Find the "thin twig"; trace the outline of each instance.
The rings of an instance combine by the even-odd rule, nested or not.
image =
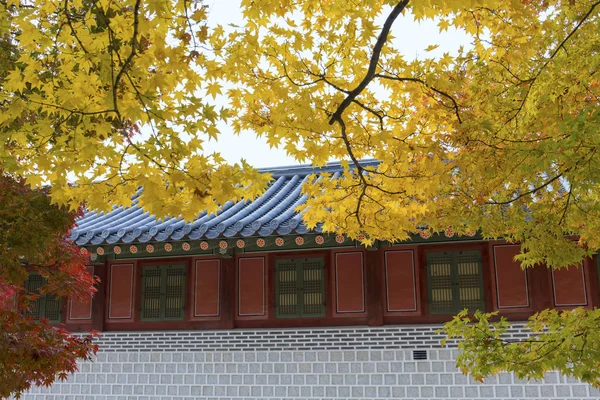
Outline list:
[[[402,77],[395,75],[374,74],[376,78],[378,78],[397,81],[402,82],[414,82],[419,83],[431,90],[450,100],[453,104],[453,108],[456,116],[459,123],[463,123],[462,122],[459,112],[459,107],[455,99],[451,95],[428,84],[424,81],[422,79],[410,77]]]

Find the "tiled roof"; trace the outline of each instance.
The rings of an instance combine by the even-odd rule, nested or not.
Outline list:
[[[263,236],[294,234],[304,234],[310,231],[303,222],[302,216],[294,210],[307,201],[307,196],[301,193],[302,184],[313,174],[324,172],[332,173],[334,177],[338,177],[342,169],[338,162],[316,169],[309,166],[296,166],[272,168],[260,170],[271,173],[274,179],[264,194],[253,201],[227,202],[216,215],[201,211],[193,222],[186,223],[180,218],[167,218],[160,220],[137,206],[134,198],[130,207],[115,208],[109,213],[90,211],[77,221],[77,227],[72,231],[71,238],[79,245],[94,245],[120,243],[149,242],[158,242],[190,239],[195,240],[205,238]],[[365,165],[375,165],[377,161],[370,160],[361,162]],[[316,225],[315,232],[321,232],[321,225]]]

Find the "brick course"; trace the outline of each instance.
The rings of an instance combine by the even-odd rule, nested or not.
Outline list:
[[[236,351],[285,350],[291,351],[300,350],[348,350],[348,357],[356,350],[381,350],[382,354],[391,349],[433,349],[438,348],[443,335],[435,333],[442,327],[440,325],[420,326],[401,326],[367,327],[263,329],[248,330],[214,331],[133,332],[105,332],[98,343],[104,352],[178,352],[201,351]],[[526,333],[522,324],[514,324],[507,334],[507,338],[514,339],[525,337]],[[343,353],[336,353],[335,357],[341,357],[341,359],[331,359],[331,361],[339,361],[344,358]],[[448,347],[456,347],[456,341],[448,341]]]

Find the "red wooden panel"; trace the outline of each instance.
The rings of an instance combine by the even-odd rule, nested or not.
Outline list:
[[[530,307],[527,272],[521,268],[520,263],[514,260],[515,256],[520,253],[520,245],[502,245],[493,247],[494,255],[494,261],[496,293],[496,300],[498,309]]]
[[[220,312],[219,306],[220,302],[220,260],[197,260],[195,264],[194,297],[194,317],[211,316],[219,316]]]
[[[362,252],[354,252],[350,253],[337,253],[335,265],[336,293],[336,307],[337,313],[361,313],[365,311],[364,287],[364,269],[363,256]]]
[[[109,319],[132,319],[133,293],[134,271],[134,264],[114,264],[110,266],[110,282],[109,305],[109,310],[108,315]]]
[[[243,258],[239,259],[238,268],[238,312],[239,316],[264,316],[266,312],[265,307],[266,300],[265,281],[265,261],[263,257],[257,257],[255,258]]]
[[[405,250],[403,251],[389,251],[385,252],[385,273],[386,295],[386,308],[388,312],[398,312],[417,311],[416,274],[414,260],[414,255],[412,250]]]
[[[553,295],[555,306],[578,306],[587,305],[587,295],[584,268],[582,264],[578,266],[570,266],[568,269],[564,268],[557,270],[552,270]]]
[[[76,299],[70,299],[69,304],[69,320],[91,320],[92,316],[92,297],[90,296],[89,300],[86,302]],[[87,269],[89,273],[94,274],[94,266],[88,266]]]

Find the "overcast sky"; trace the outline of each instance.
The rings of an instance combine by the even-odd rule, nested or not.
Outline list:
[[[411,17],[400,16],[393,26],[392,31],[396,39],[394,44],[402,51],[406,58],[417,57],[426,53],[424,49],[429,45],[438,44],[439,48],[434,51],[440,55],[444,52],[454,53],[461,45],[468,45],[468,39],[463,33],[456,31],[449,31],[439,34],[436,24],[430,21],[415,23]],[[236,162],[243,158],[256,167],[265,167],[298,164],[294,159],[286,155],[285,151],[277,149],[270,149],[265,140],[257,137],[254,133],[250,132],[243,133],[238,136],[231,133],[231,129],[224,124],[220,126],[222,134],[218,143],[211,141],[205,149],[209,152],[218,151],[228,162]],[[209,21],[226,25],[232,23],[239,25],[243,24],[239,7],[240,0],[208,0],[209,10]],[[427,53],[430,58],[433,53]]]

